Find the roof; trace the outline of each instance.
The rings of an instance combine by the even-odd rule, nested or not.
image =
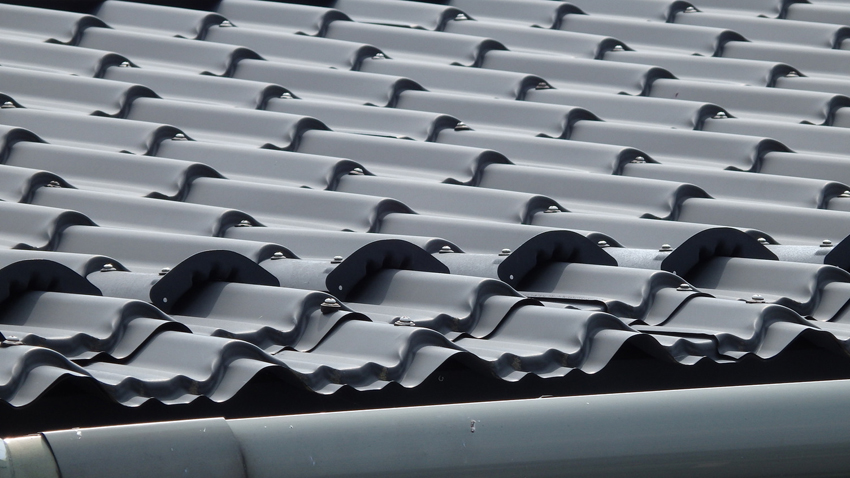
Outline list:
[[[6,433],[171,418],[239,416],[561,395],[850,377],[850,168],[850,26],[850,4],[840,2],[608,0],[578,1],[454,0],[445,4],[382,0],[335,0],[319,6],[249,0],[174,6],[107,0],[80,12],[62,3],[0,4],[0,328],[0,408],[18,424]]]

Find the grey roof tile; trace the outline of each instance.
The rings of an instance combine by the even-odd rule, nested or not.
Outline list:
[[[58,72],[88,77],[101,77],[108,67],[122,64],[130,61],[125,57],[113,52],[87,48],[77,48],[68,45],[27,41],[14,38],[0,36],[0,65],[22,68],[37,71]]]
[[[337,0],[333,2],[334,8],[341,10],[356,22],[370,23],[431,30],[442,30],[447,22],[456,18],[458,14],[464,14],[461,10],[453,7],[435,4],[412,2],[398,2],[390,0]]]
[[[525,1],[517,0],[453,0],[449,3],[478,18],[490,18],[500,22],[515,23],[525,26],[535,25],[545,28],[553,28],[557,29],[561,22],[563,16],[569,13],[583,13],[580,9],[571,3],[559,2],[555,3],[538,0]]]
[[[841,155],[846,154],[847,150],[844,146],[850,138],[850,130],[839,127],[831,127],[802,124],[791,124],[775,121],[742,119],[730,119],[728,123],[723,122],[727,120],[710,119],[706,120],[703,129],[709,131],[751,136],[765,135],[777,139],[794,151],[822,153],[833,155]],[[840,118],[835,120],[840,123]]]
[[[335,20],[345,20],[349,18],[338,10],[307,5],[291,4],[280,2],[258,2],[251,0],[222,0],[215,10],[240,26],[302,33],[310,35],[323,35],[329,23]]]
[[[735,58],[783,62],[791,65],[810,76],[825,76],[846,77],[850,69],[848,61],[849,52],[840,50],[791,45],[771,42],[733,42],[725,45],[722,56],[729,58]]]
[[[89,27],[106,26],[104,22],[95,16],[55,10],[29,8],[25,6],[11,5],[1,5],[2,19],[0,27],[5,32],[4,36],[16,36],[25,37],[39,41],[46,41],[51,40],[55,43],[76,44],[84,30]]]
[[[110,26],[122,30],[137,31],[185,38],[202,39],[209,26],[219,24],[226,19],[220,15],[204,11],[145,4],[115,0],[107,0],[98,7],[95,15]]]

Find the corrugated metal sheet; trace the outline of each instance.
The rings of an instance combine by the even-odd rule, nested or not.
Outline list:
[[[250,0],[224,0],[212,11],[108,0],[87,14],[23,5],[0,4],[0,301],[0,395],[11,417],[50,401],[40,396],[67,383],[123,406],[192,403],[204,415],[202,403],[228,402],[258,381],[317,396],[344,397],[330,408],[375,407],[394,403],[369,390],[420,402],[456,401],[460,395],[416,395],[453,369],[489,384],[473,398],[586,393],[605,369],[674,370],[666,381],[643,376],[606,388],[635,390],[684,386],[681,376],[692,374],[696,384],[798,380],[847,375],[850,346],[850,168],[850,51],[850,3],[763,2],[457,0],[440,4],[387,0],[336,0],[317,6]],[[799,350],[819,354],[827,370],[805,367]],[[275,411],[301,410],[290,402]]]

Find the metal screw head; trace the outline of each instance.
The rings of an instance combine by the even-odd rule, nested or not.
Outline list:
[[[352,175],[364,175],[364,171],[362,168],[358,167],[354,168],[347,174]]]
[[[101,272],[106,272],[115,271],[117,270],[112,263],[107,263],[103,265],[101,269]]]
[[[16,108],[16,106],[10,101],[5,101],[0,108],[5,109]]]
[[[343,262],[344,258],[345,257],[341,256],[337,255],[336,257],[335,255],[331,261],[332,264],[337,264]]]
[[[280,95],[281,100],[282,99],[292,99],[294,98],[292,94],[289,92],[285,92]]]
[[[401,317],[397,317],[393,323],[393,325],[398,326],[415,326],[415,322],[410,318],[405,316],[399,316]]]
[[[188,139],[185,134],[181,133],[177,133],[172,139],[172,140],[179,141],[184,141],[188,140]]]
[[[53,180],[48,183],[47,183],[46,187],[53,188],[61,188],[61,184],[57,181]]]
[[[795,70],[791,70],[785,75],[788,77],[798,77],[801,75]]]
[[[551,205],[543,212],[548,213],[555,213],[560,212],[560,210],[557,206],[553,205]]]
[[[624,46],[620,44],[616,45],[612,48],[612,51],[624,51]]]
[[[120,63],[119,67],[126,68],[132,67],[129,61],[124,61]]]
[[[659,249],[660,252],[669,252],[673,250],[672,246],[668,244],[662,244],[662,245]]]
[[[248,220],[242,220],[237,224],[236,223],[235,227],[252,227],[252,225],[250,221]]]
[[[159,275],[163,276],[170,272],[171,269],[167,267],[160,269]]]
[[[643,156],[637,156],[629,162],[636,164],[641,164],[646,163],[646,158]]]
[[[728,117],[728,116],[725,112],[721,111],[718,111],[713,117],[713,119],[727,119]]]
[[[763,245],[768,245],[769,243],[765,238],[761,237],[759,239],[758,237],[758,242]]]
[[[471,130],[471,129],[468,125],[463,122],[458,122],[454,129],[456,131],[467,130]]]
[[[462,13],[458,13],[455,17],[454,20],[458,21],[462,21],[469,20],[469,18],[466,14]]]
[[[443,254],[444,253],[453,253],[454,251],[450,246],[446,245],[445,245],[440,248],[439,253]]]
[[[324,299],[320,306],[323,309],[337,309],[341,307],[337,300],[333,299],[335,298],[328,298]]]
[[[689,6],[682,11],[685,13],[696,13],[697,11],[697,9],[693,6]]]
[[[850,191],[844,191],[839,197],[845,198],[849,198],[850,196]]]
[[[218,25],[221,27],[233,27],[234,25],[228,20],[224,20]]]
[[[603,248],[610,247],[609,243],[606,242],[608,241],[602,240],[601,240],[597,242],[598,247]]]
[[[551,85],[544,81],[540,81],[535,87],[536,90],[541,90],[550,89],[552,88]]]
[[[377,53],[371,58],[377,60],[382,60],[387,58],[385,54],[380,52],[378,53]]]
[[[833,247],[833,244],[831,240],[826,239],[821,242],[820,247]]]
[[[757,303],[766,301],[765,300],[764,297],[759,294],[753,294],[749,302]]]
[[[507,256],[511,254],[512,253],[511,249],[507,248],[503,248],[499,254],[501,256]]]
[[[280,260],[285,258],[285,256],[283,252],[277,251],[271,256],[271,260]]]
[[[682,283],[677,287],[677,291],[691,291],[694,289],[687,283]]]

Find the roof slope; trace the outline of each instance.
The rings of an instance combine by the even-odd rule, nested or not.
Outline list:
[[[693,373],[701,385],[846,376],[850,346],[850,50],[850,3],[735,2],[456,0],[437,4],[390,0],[329,0],[321,6],[254,0],[222,0],[207,10],[109,0],[84,13],[64,11],[61,4],[0,5],[0,334],[0,397],[7,413],[23,415],[69,386],[123,408],[189,404],[191,417],[235,400],[259,382],[302,392],[338,409],[413,402],[452,401],[462,396],[428,392],[452,370],[489,384],[472,398],[685,386],[680,377]],[[667,380],[593,381],[623,368],[640,373],[660,367],[671,372]],[[801,347],[824,359],[826,370],[804,365]],[[274,411],[303,410],[295,399]]]

